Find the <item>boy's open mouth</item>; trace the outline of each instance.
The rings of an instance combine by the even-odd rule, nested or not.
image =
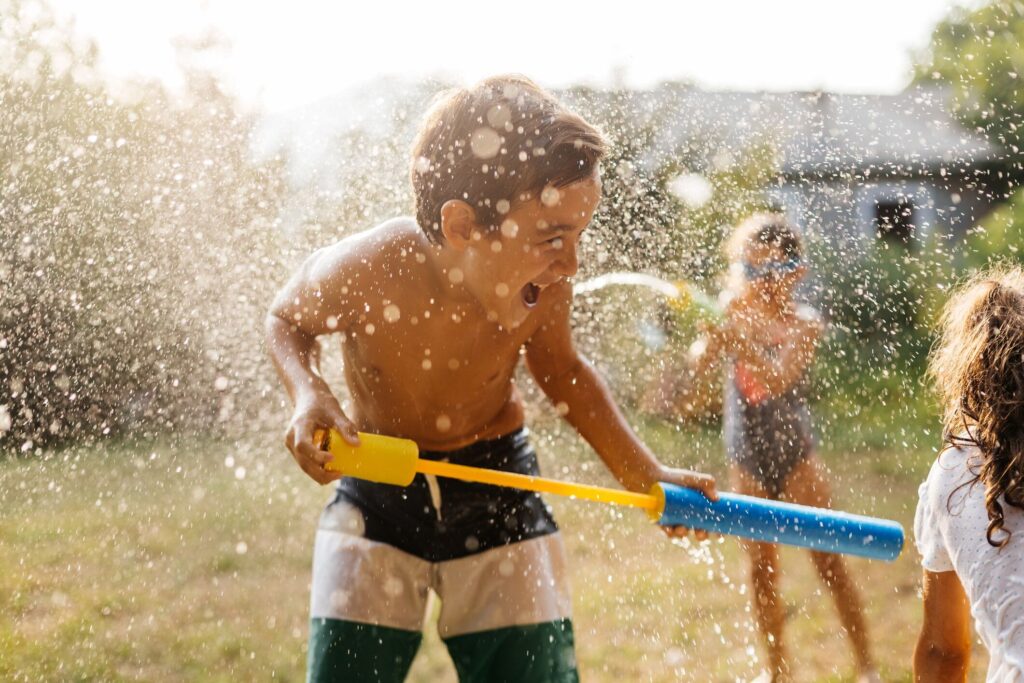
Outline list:
[[[541,290],[541,287],[531,282],[522,287],[521,296],[525,306],[531,308],[537,304]]]

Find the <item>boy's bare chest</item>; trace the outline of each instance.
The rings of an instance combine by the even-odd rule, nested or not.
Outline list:
[[[344,341],[345,353],[350,369],[370,380],[385,383],[400,382],[412,392],[432,394],[449,390],[477,391],[492,383],[506,383],[514,371],[525,336],[524,332],[508,331],[486,321],[469,306],[448,305],[425,299],[408,301],[402,305],[389,303],[367,310]]]

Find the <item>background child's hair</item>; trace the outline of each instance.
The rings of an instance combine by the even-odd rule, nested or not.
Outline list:
[[[940,324],[940,337],[931,355],[929,370],[944,406],[944,439],[951,446],[975,445],[982,454],[980,467],[973,469],[972,485],[980,481],[985,485],[985,502],[989,520],[986,536],[991,546],[1002,547],[1009,540],[1010,532],[1004,528],[1004,514],[1000,497],[1008,504],[1019,508],[1024,507],[1024,272],[1018,267],[1001,267],[975,275],[959,288],[944,309]]]
[[[735,292],[742,288],[745,279],[741,265],[748,245],[756,242],[778,248],[786,258],[800,260],[803,255],[803,244],[800,236],[782,213],[765,212],[753,214],[737,225],[732,234],[725,243],[725,253],[730,265],[727,283],[727,288]]]
[[[489,78],[470,88],[456,88],[440,94],[426,115],[412,150],[411,180],[414,189],[417,221],[432,242],[441,242],[441,208],[446,201],[456,199],[467,201],[475,210],[477,224],[494,227],[523,193],[542,189],[545,185],[564,186],[589,177],[606,151],[604,139],[597,129],[559,103],[555,98],[524,76],[509,75]]]

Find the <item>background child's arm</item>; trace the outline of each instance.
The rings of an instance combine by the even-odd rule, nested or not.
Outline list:
[[[319,370],[319,335],[345,331],[355,318],[354,302],[359,294],[358,263],[353,250],[345,242],[314,252],[279,293],[268,313],[265,324],[267,346],[278,373],[295,407],[285,438],[285,444],[301,468],[312,478],[322,485],[341,476],[337,473],[326,472],[322,467],[331,457],[313,444],[313,431],[318,427],[334,427],[351,443],[358,444],[356,429],[345,415]]]
[[[720,394],[719,379],[721,368],[719,343],[717,339],[716,329],[708,329],[698,338],[680,358],[675,357],[676,350],[672,349],[656,361],[662,369],[650,381],[643,394],[641,407],[646,412],[666,417],[694,417],[708,414]]]
[[[970,656],[970,617],[969,604],[961,583],[954,571],[936,573],[925,570],[923,583],[924,615],[921,631],[914,655],[914,680],[928,683],[965,682]]]
[[[618,481],[627,489],[646,492],[655,482],[666,481],[701,490],[710,497],[715,498],[715,481],[710,475],[664,467],[638,438],[616,406],[606,385],[590,365],[580,357],[572,343],[569,316],[572,289],[567,285],[560,285],[562,291],[550,293],[560,299],[549,305],[551,313],[526,343],[526,357],[528,368],[544,392],[565,414],[565,418],[592,446]]]

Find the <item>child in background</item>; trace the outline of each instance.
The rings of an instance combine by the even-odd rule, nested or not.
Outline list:
[[[578,244],[602,196],[598,165],[606,147],[599,132],[525,77],[500,77],[444,94],[425,118],[413,151],[410,169],[417,216],[397,218],[315,252],[281,291],[267,318],[267,346],[296,408],[284,442],[302,470],[321,485],[341,476],[323,469],[331,456],[312,443],[315,428],[334,428],[355,445],[358,430],[412,439],[421,447],[421,457],[532,475],[538,474],[537,460],[523,423],[523,406],[513,379],[521,358],[558,411],[596,451],[624,488],[645,492],[659,480],[696,488],[714,497],[714,480],[706,475],[664,466],[633,433],[600,378],[573,347],[569,320]],[[439,630],[462,681],[549,683],[578,680],[564,554],[557,525],[539,495],[521,491],[420,475],[405,488],[344,477],[321,519],[314,550],[309,657],[309,680],[401,681],[419,646],[429,590],[441,597]],[[318,336],[339,334],[352,403],[347,415],[318,371]]]
[[[690,349],[696,386],[708,386],[707,377],[725,367],[723,427],[727,458],[731,464],[731,484],[737,493],[819,507],[832,507],[831,489],[823,464],[815,457],[805,384],[824,325],[814,308],[795,302],[794,290],[806,273],[800,238],[781,214],[756,214],[737,227],[727,244],[727,253],[731,263],[726,322],[712,329]],[[745,542],[750,557],[754,609],[768,649],[770,672],[765,677],[773,681],[784,680],[791,669],[782,634],[785,617],[778,590],[778,549],[773,543]],[[832,594],[842,623],[850,637],[861,681],[877,681],[859,596],[841,555],[814,552],[810,554],[820,577]]]
[[[944,447],[920,488],[914,530],[923,565],[924,619],[914,658],[915,682],[965,681],[970,655],[970,617],[990,656],[987,681],[1005,683],[1024,682],[1024,395],[1024,273],[1018,268],[1005,268],[979,274],[964,285],[947,304],[941,320],[941,337],[931,359],[930,369],[944,407]]]

